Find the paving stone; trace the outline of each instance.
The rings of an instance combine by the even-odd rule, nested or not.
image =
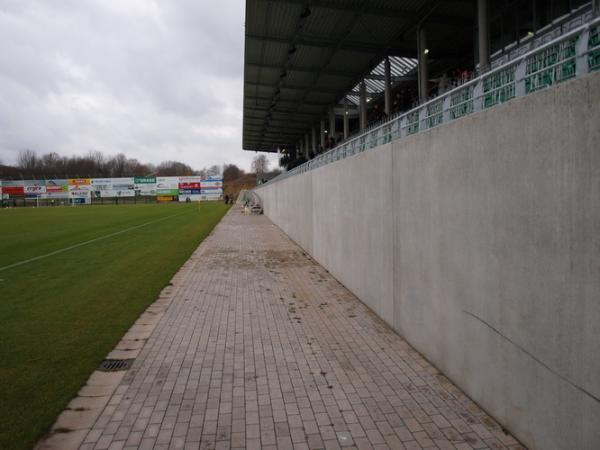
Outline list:
[[[117,353],[139,352],[131,370],[115,374],[95,372],[80,394],[90,398],[90,406],[110,398],[97,417],[87,417],[91,431],[81,436],[82,448],[96,446],[121,448],[252,449],[286,448],[299,450],[329,448],[419,448],[426,446],[469,448],[517,448],[518,442],[502,432],[498,425],[389,327],[285,235],[264,216],[242,215],[237,207],[230,211],[187,261],[153,305],[143,314],[117,347]],[[67,432],[52,437],[68,439]]]

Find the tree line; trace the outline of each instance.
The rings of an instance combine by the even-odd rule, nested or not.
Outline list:
[[[107,156],[99,151],[91,151],[82,156],[62,156],[54,152],[39,155],[33,150],[23,150],[18,155],[16,165],[12,166],[0,164],[0,179],[53,179],[76,178],[112,178],[146,176],[199,176],[205,178],[212,176],[222,176],[225,182],[239,179],[246,176],[262,178],[271,178],[279,173],[278,169],[268,172],[269,166],[268,161],[264,155],[257,155],[252,162],[252,172],[247,174],[240,168],[234,164],[226,164],[221,167],[214,165],[199,170],[195,170],[185,163],[169,160],[156,165],[149,163],[143,163],[134,158],[128,158],[124,153],[119,153],[113,156]]]
[[[124,153],[119,153],[113,156],[107,156],[99,151],[91,151],[82,156],[62,156],[54,152],[47,153],[40,156],[33,150],[23,150],[18,154],[16,166],[0,165],[0,178],[12,179],[61,178],[111,178],[145,176],[201,176],[205,177],[221,175],[221,168],[216,165],[198,170],[194,170],[188,165],[179,161],[165,161],[157,165],[141,162],[134,158],[128,158]]]

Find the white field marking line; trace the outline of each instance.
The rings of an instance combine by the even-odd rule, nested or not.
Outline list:
[[[189,210],[184,212],[168,216],[124,229],[119,231],[102,236],[57,250],[49,253],[31,258],[8,265],[0,268],[0,272],[12,268],[49,257],[83,246],[125,233],[137,229],[144,227],[148,225],[166,220],[189,212]]]

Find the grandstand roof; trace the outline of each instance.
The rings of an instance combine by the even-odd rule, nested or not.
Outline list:
[[[246,0],[246,23],[244,84],[243,148],[247,150],[276,151],[278,147],[291,147],[322,118],[330,107],[347,97],[350,104],[358,102],[355,86],[366,75],[367,92],[375,95],[383,90],[381,63],[385,56],[391,56],[392,74],[396,82],[405,77],[414,79],[417,52],[416,31],[419,23],[424,22],[427,26],[429,55],[432,67],[449,60],[472,59],[473,49],[473,22],[475,15],[474,2],[466,0]]]

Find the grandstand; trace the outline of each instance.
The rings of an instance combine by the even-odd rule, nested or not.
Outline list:
[[[526,447],[541,449],[600,448],[600,362],[594,352],[600,342],[600,316],[597,238],[600,206],[597,195],[600,170],[600,2],[575,0],[425,1],[247,0],[244,82],[243,150],[279,153],[285,172],[255,190],[265,215],[523,443]]]
[[[340,37],[341,49],[333,43],[301,37],[312,35],[311,24],[339,12],[334,2],[324,2],[302,9],[302,2],[283,2],[277,6],[267,0],[255,3],[256,11],[248,9],[249,21],[264,14],[276,21],[287,20],[291,26],[297,14],[301,11],[296,33],[283,37],[249,31],[246,37],[244,116],[244,150],[284,153],[284,167],[304,171],[401,137],[419,132],[578,76],[600,69],[600,24],[594,3],[580,2],[524,2],[530,9],[529,17],[515,7],[518,2],[499,2],[495,3],[479,2],[486,12],[476,16],[470,1],[429,2],[417,11],[389,8],[369,9],[363,15],[355,14],[363,21],[370,20],[369,29],[379,27],[382,16],[386,16],[389,29],[380,31],[378,44],[350,41],[360,36],[351,26],[348,34]],[[486,30],[507,18],[516,22],[512,33],[493,34]],[[412,30],[417,34],[416,48],[390,48],[390,42],[413,42],[408,36]],[[477,42],[471,44],[467,24],[480,30]],[[253,62],[254,55],[266,54],[275,61]],[[343,88],[347,79],[360,80],[349,90]],[[345,9],[337,18],[342,22],[349,20]],[[454,46],[452,51],[445,47],[451,35]],[[300,47],[303,54],[302,58],[295,56]],[[392,23],[400,28],[396,35]],[[511,34],[515,40],[505,44]],[[427,45],[427,33],[432,35]],[[341,64],[349,68],[340,71]]]

